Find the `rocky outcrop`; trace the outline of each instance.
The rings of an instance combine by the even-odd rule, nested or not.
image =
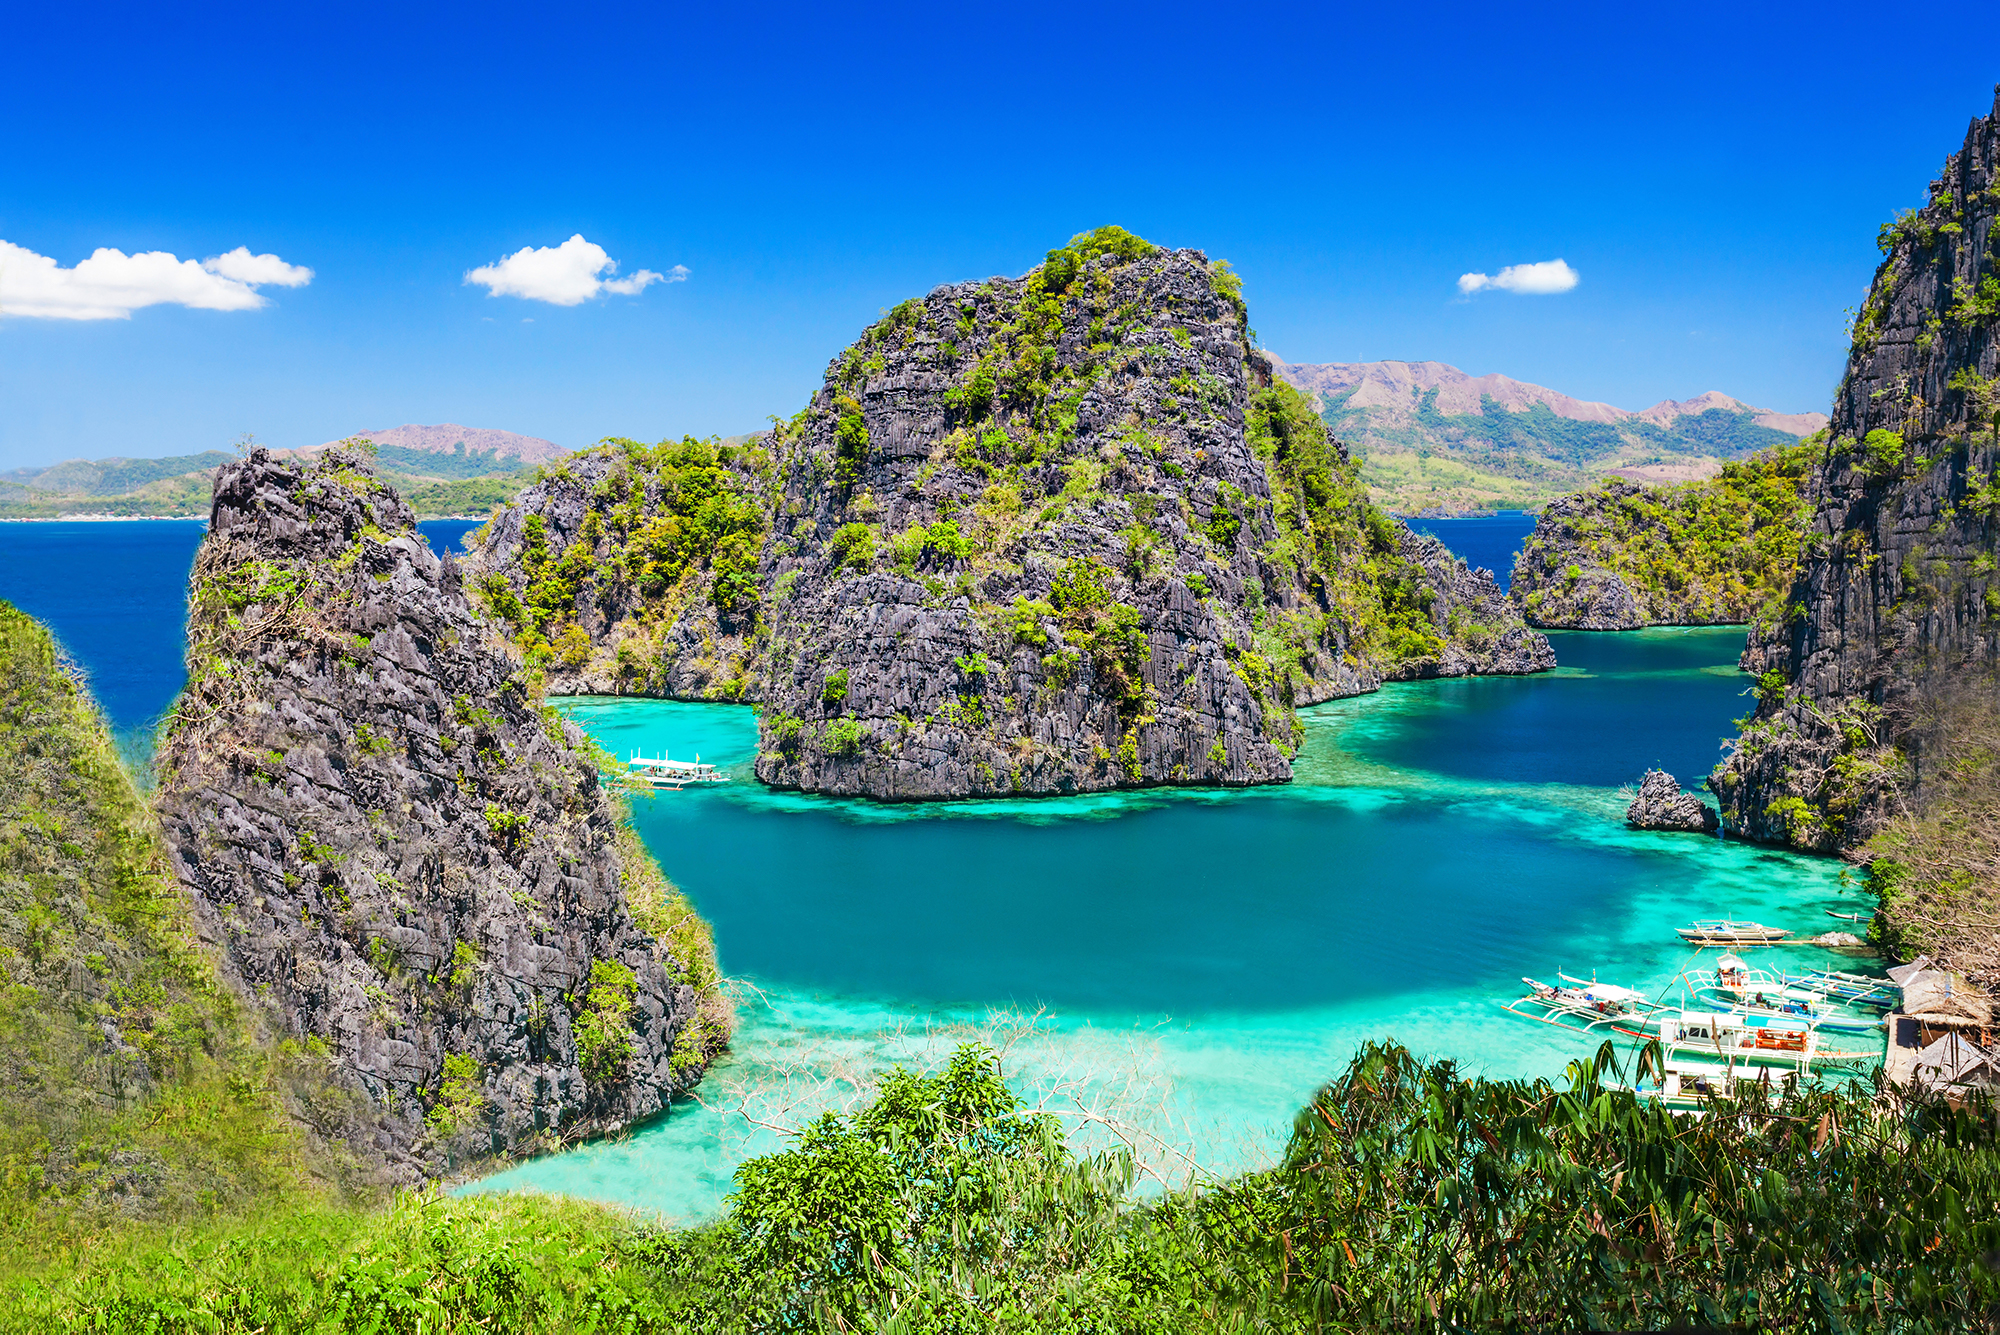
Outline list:
[[[221,470],[190,589],[188,686],[164,734],[158,804],[176,871],[235,980],[271,1029],[320,1053],[373,1103],[375,1149],[411,1181],[440,1172],[450,1158],[522,1152],[647,1117],[696,1080],[725,1033],[708,942],[626,829],[577,729],[541,706],[468,603],[453,561],[433,556],[406,506],[349,450],[328,451],[317,463],[278,462],[261,450]]]
[[[1674,776],[1656,768],[1645,773],[1634,801],[1628,807],[1626,818],[1628,824],[1636,828],[1657,831],[1679,831],[1712,834],[1719,828],[1720,822],[1716,812],[1694,795],[1683,791]]]
[[[1561,497],[1545,508],[1516,560],[1509,591],[1531,625],[1552,628],[1623,631],[1653,625],[1711,625],[1749,622],[1781,600],[1795,577],[1806,512],[1800,486],[1817,448],[1811,445],[1776,447],[1744,461],[1723,464],[1719,476],[1668,486],[1647,486],[1610,477],[1594,489]]]
[[[1414,677],[1542,670],[1555,662],[1545,639],[1527,629],[1491,581],[1369,504],[1357,467],[1305,400],[1250,349],[1234,276],[1195,250],[1167,252],[1112,228],[1079,237],[1025,277],[948,286],[900,305],[836,360],[807,409],[748,448],[614,443],[575,460],[497,519],[477,559],[481,592],[556,688],[761,700],[760,778],[773,785],[889,799],[1056,793],[1167,783],[1245,784],[1289,779],[1299,706]]]
[[[1431,600],[1428,611],[1433,626],[1443,631],[1434,652],[1413,654],[1392,665],[1384,675],[1389,680],[1480,675],[1525,675],[1554,668],[1556,659],[1546,637],[1528,628],[1490,570],[1470,567],[1437,538],[1399,525],[1397,549],[1407,567],[1422,571],[1422,583]]]
[[[1196,251],[1163,252],[1133,238],[1092,234],[1024,277],[945,287],[900,306],[834,363],[809,409],[773,439],[781,517],[766,562],[772,589],[759,776],[773,785],[892,798],[1074,792],[1144,784],[1240,784],[1285,780],[1299,739],[1295,707],[1374,689],[1387,678],[1550,667],[1553,655],[1456,562],[1368,504],[1355,467],[1303,399],[1250,350],[1231,276]]]
[[[1928,781],[1923,745],[1913,723],[1930,693],[2000,666],[2000,579],[1995,579],[1996,516],[2000,516],[2000,442],[1996,442],[2000,272],[1996,272],[1996,205],[2000,205],[2000,100],[1995,115],[1976,121],[1931,188],[1931,203],[1883,228],[1884,257],[1856,323],[1847,369],[1833,406],[1830,437],[1808,478],[1808,547],[1784,616],[1753,629],[1743,665],[1761,676],[1757,712],[1711,779],[1729,828],[1755,838],[1826,851],[1855,849],[1880,827],[1898,782],[1919,797]]]

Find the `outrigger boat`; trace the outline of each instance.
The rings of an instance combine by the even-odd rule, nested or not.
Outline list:
[[[725,781],[715,765],[700,763],[698,753],[695,762],[676,761],[666,757],[646,758],[636,753],[630,757],[628,772],[630,777],[657,790],[679,791],[690,783],[712,783]]]
[[[1699,920],[1689,927],[1676,929],[1677,935],[1691,944],[1703,946],[1764,946],[1782,944],[1791,934],[1788,930],[1772,928],[1756,923],[1724,920]]]
[[[1858,923],[1869,921],[1872,915],[1860,913],[1847,913],[1828,909],[1824,911],[1828,916],[1839,920]]]
[[[1740,966],[1734,971],[1719,969],[1713,974],[1693,973],[1683,976],[1690,994],[1701,1005],[1720,1013],[1739,1009],[1746,1014],[1786,1017],[1807,1021],[1823,1031],[1838,1033],[1869,1034],[1885,1028],[1880,1016],[1855,1016],[1831,1013],[1823,1008],[1824,997],[1805,989],[1786,986],[1781,980],[1759,971],[1743,970]]]
[[[1605,1024],[1627,1033],[1640,1032],[1632,1027],[1619,1027],[1619,1020],[1630,1026],[1645,1022],[1652,1014],[1667,1009],[1638,991],[1617,985],[1583,980],[1559,973],[1560,983],[1552,985],[1524,977],[1530,993],[1511,1003],[1503,1003],[1504,1008],[1525,1018],[1587,1032]]]
[[[1817,1065],[1859,1065],[1877,1056],[1870,1052],[1822,1049],[1817,1024],[1807,1019],[1751,1013],[1739,1007],[1727,1012],[1669,1011],[1656,1016],[1660,1045],[1670,1055],[1676,1053],[1711,1056],[1760,1065],[1791,1066],[1803,1072]],[[1620,1030],[1643,1038],[1653,1036],[1642,1030]]]
[[[1770,1090],[1772,1072],[1769,1067],[1739,1070],[1734,1062],[1722,1067],[1680,1062],[1667,1062],[1664,1069],[1649,1081],[1617,1085],[1642,1097],[1650,1097],[1672,1110],[1703,1114],[1714,1100],[1734,1096],[1743,1084],[1761,1084]]]
[[[1876,978],[1834,970],[1822,970],[1798,974],[1779,974],[1779,979],[1785,986],[1813,993],[1848,1006],[1863,1006],[1883,1010],[1895,1009],[1901,1003],[1901,988],[1890,979]]]

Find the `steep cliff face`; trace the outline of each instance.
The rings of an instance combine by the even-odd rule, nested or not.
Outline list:
[[[1298,706],[1413,677],[1544,670],[1554,658],[1490,581],[1369,504],[1355,464],[1302,397],[1249,348],[1235,276],[1195,251],[1166,252],[1112,227],[1078,237],[1025,277],[943,287],[899,306],[835,361],[809,407],[749,449],[614,443],[576,460],[496,519],[476,561],[486,604],[511,622],[554,688],[763,701],[759,777],[777,786],[890,798],[1072,792],[1141,784],[1266,782],[1289,778]]]
[[[1800,492],[1804,476],[1821,452],[1816,444],[1775,447],[1744,461],[1724,464],[1719,477],[1670,486],[1650,487],[1616,479],[1554,501],[1540,515],[1515,564],[1510,591],[1533,626],[1623,631],[1650,625],[1738,624],[1775,611],[1796,578],[1803,527],[1810,511]]]
[[[445,1157],[523,1151],[646,1116],[696,1080],[724,1033],[707,937],[630,837],[578,730],[541,708],[467,603],[454,563],[433,557],[402,500],[367,473],[365,457],[340,449],[309,465],[274,461],[262,450],[222,470],[191,586],[189,683],[162,743],[159,806],[175,869],[231,970],[273,1029],[325,1053],[373,1103],[375,1149],[413,1179],[438,1171]]]
[[[1961,150],[1949,158],[1926,207],[1883,227],[1884,258],[1856,324],[1847,370],[1834,404],[1829,439],[1807,481],[1812,512],[1802,569],[1783,619],[1753,632],[1743,663],[1761,676],[1757,713],[1711,780],[1731,828],[1754,837],[1823,850],[1854,849],[1880,827],[1893,790],[1921,801],[1929,765],[1914,721],[1940,686],[1994,670],[2000,649],[2000,583],[1995,579],[1996,512],[2000,512],[1996,323],[2000,323],[1995,220],[2000,204],[2000,108],[1973,123]]]

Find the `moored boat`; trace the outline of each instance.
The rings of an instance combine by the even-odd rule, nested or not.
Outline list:
[[[1728,946],[1737,947],[1778,945],[1791,936],[1790,930],[1767,927],[1758,923],[1724,919],[1714,920],[1699,920],[1687,927],[1676,929],[1677,935],[1691,944],[1703,946]]]
[[[1578,979],[1559,972],[1560,983],[1550,984],[1524,977],[1530,993],[1511,1003],[1503,1003],[1505,1009],[1531,1019],[1587,1032],[1603,1025],[1635,1024],[1666,1008],[1636,990],[1618,985]],[[1633,1032],[1628,1026],[1620,1032]]]
[[[1722,1012],[1740,1010],[1747,1014],[1793,1018],[1807,1021],[1825,1032],[1869,1035],[1884,1029],[1880,1016],[1851,1015],[1829,1009],[1825,996],[1806,989],[1788,986],[1781,979],[1763,971],[1746,969],[1734,956],[1724,956],[1713,973],[1690,973],[1683,976],[1689,993],[1698,1004],[1710,1010]]]
[[[1819,1026],[1811,1020],[1750,1012],[1740,1007],[1724,1012],[1685,1010],[1663,1012],[1654,1019],[1662,1047],[1667,1053],[1704,1056],[1759,1065],[1790,1066],[1804,1072],[1816,1066],[1855,1066],[1880,1058],[1878,1053],[1863,1050],[1826,1048],[1820,1042]],[[1634,1036],[1652,1037],[1641,1029]]]
[[[1779,981],[1789,987],[1814,993],[1848,1006],[1862,1006],[1883,1010],[1893,1009],[1900,1004],[1901,989],[1893,980],[1866,976],[1834,970],[1818,970],[1798,974],[1782,973],[1778,975]]]
[[[695,762],[676,761],[664,756],[657,758],[647,758],[635,753],[629,760],[628,776],[637,782],[648,785],[656,790],[678,791],[691,783],[713,783],[726,781],[715,765],[700,762],[698,753]]]
[[[1773,1071],[1769,1066],[1740,1067],[1733,1062],[1723,1066],[1669,1061],[1652,1079],[1617,1085],[1642,1097],[1654,1099],[1671,1110],[1704,1113],[1716,1100],[1734,1098],[1744,1084],[1761,1084],[1768,1091],[1774,1090]]]

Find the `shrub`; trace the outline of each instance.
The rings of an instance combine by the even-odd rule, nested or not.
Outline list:
[[[836,571],[842,569],[866,570],[872,562],[875,550],[875,534],[866,524],[851,522],[837,529],[830,540],[828,550]]]
[[[836,708],[843,704],[847,697],[849,685],[849,670],[843,667],[828,675],[823,682],[821,693],[822,704],[829,708]]]
[[[837,417],[834,434],[836,450],[835,477],[842,487],[851,487],[858,479],[866,462],[869,443],[869,432],[859,402],[847,394],[838,394],[835,399],[834,407]]]
[[[868,736],[867,731],[859,721],[849,716],[831,721],[826,727],[823,736],[827,751],[837,756],[852,757],[859,753]]]
[[[633,1035],[628,1021],[636,990],[636,976],[630,968],[616,961],[599,959],[592,963],[590,986],[584,1005],[571,1024],[580,1065],[587,1079],[596,1083],[612,1083],[624,1077],[632,1054]]]
[[[442,1139],[450,1139],[471,1124],[485,1106],[480,1067],[476,1059],[467,1054],[448,1054],[444,1059],[438,1086],[426,1121],[434,1133]]]
[[[592,648],[589,637],[581,625],[569,621],[549,642],[559,662],[573,670],[580,669],[588,663]]]
[[[1900,433],[1878,428],[1868,432],[1861,442],[1861,453],[1857,462],[1865,473],[1873,477],[1893,476],[1902,466],[1906,456],[1906,446],[1904,438]]]

